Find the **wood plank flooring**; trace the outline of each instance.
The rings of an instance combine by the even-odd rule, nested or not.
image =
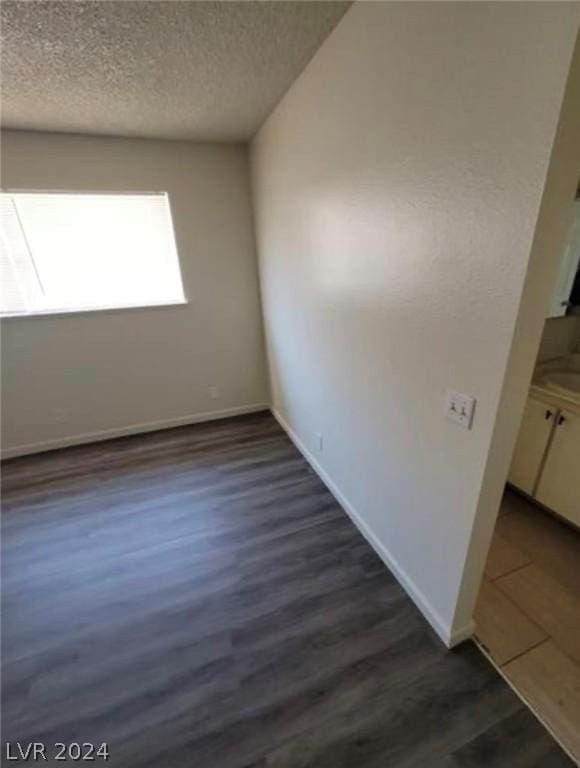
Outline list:
[[[533,505],[525,499],[508,490],[505,495],[489,555],[475,615],[477,625],[476,636],[510,681],[580,763],[580,582],[580,534]]]
[[[3,465],[2,572],[3,602],[3,741],[108,742],[111,756],[108,764],[120,768],[472,768],[476,766],[558,768],[572,763],[471,642],[447,652],[399,586],[269,414],[259,414],[12,460]]]

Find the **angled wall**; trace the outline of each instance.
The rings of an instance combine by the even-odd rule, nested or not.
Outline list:
[[[489,453],[580,15],[580,6],[573,3],[464,3],[355,3],[259,132],[252,149],[254,197],[262,296],[274,408],[283,423],[405,586],[445,641],[452,644],[471,632],[471,606],[479,565],[465,574]],[[477,397],[473,431],[464,431],[444,419],[444,402],[450,387]],[[484,506],[490,516],[518,424],[515,417],[502,435],[508,449],[496,467]],[[523,403],[522,383],[541,329],[539,325],[519,374],[517,408]],[[490,530],[486,529],[477,543],[484,557]],[[547,253],[554,271],[558,253]]]

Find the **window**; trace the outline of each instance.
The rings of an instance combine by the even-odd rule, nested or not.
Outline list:
[[[4,315],[19,315],[181,303],[185,302],[168,198],[165,193],[125,194],[17,192],[0,194],[1,269],[0,312]]]

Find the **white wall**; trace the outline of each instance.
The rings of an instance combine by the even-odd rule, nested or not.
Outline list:
[[[3,188],[87,190],[165,190],[169,193],[186,293],[190,300],[187,306],[93,313],[51,318],[15,318],[2,321],[2,383],[3,449],[7,455],[91,437],[96,433],[115,434],[147,425],[162,426],[195,420],[212,411],[234,412],[269,402],[264,356],[246,148],[242,146],[197,144],[12,132],[2,134],[2,178]],[[220,398],[210,399],[208,385],[218,386]]]
[[[471,591],[457,611],[478,504],[538,213],[580,14],[580,6],[570,3],[355,3],[260,131],[253,147],[253,170],[259,259],[273,400],[277,412],[445,640],[451,644],[469,632],[477,568],[469,574]],[[443,410],[448,387],[474,395],[478,401],[473,431],[467,433],[445,420]],[[529,365],[530,372],[542,328],[540,323]],[[318,452],[316,432],[324,434],[324,451]],[[491,531],[485,530],[481,544],[484,556]],[[515,439],[516,423],[506,433],[506,441]],[[495,472],[493,491],[502,484]]]

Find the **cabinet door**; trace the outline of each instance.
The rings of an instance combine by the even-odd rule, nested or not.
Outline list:
[[[580,416],[567,411],[562,411],[557,421],[553,438],[541,476],[536,495],[537,500],[577,525],[580,525]]]
[[[557,282],[548,317],[559,317],[566,314],[567,308],[580,260],[580,200],[577,200],[574,205],[574,216],[565,251],[562,258],[558,275]]]
[[[556,409],[549,405],[533,398],[528,398],[513,456],[508,479],[511,484],[531,495],[534,490],[542,461],[554,423]]]

